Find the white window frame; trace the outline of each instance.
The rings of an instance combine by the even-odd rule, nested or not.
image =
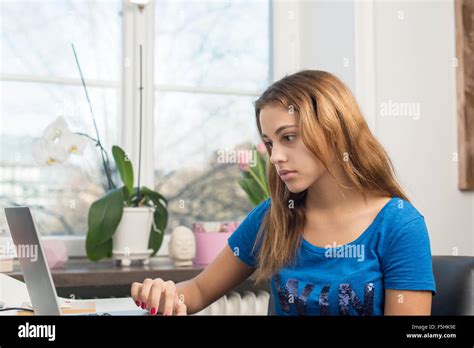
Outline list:
[[[356,1],[354,5],[354,20],[355,58],[355,95],[371,130],[375,135],[377,131],[376,114],[376,102],[377,98],[376,89],[376,68],[375,45],[375,5],[374,0],[366,0],[364,1]]]
[[[286,76],[301,70],[301,61],[300,57],[302,48],[300,31],[301,29],[299,0],[271,0],[271,21],[270,25],[271,37],[271,60],[272,66],[271,73],[272,81],[276,81]]]

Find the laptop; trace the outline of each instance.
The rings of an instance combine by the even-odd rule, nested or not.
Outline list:
[[[4,209],[13,241],[17,249],[17,254],[31,302],[35,315],[67,315],[62,313],[59,303],[55,287],[46,259],[32,214],[29,207],[9,207]],[[90,314],[73,314],[76,315],[137,315],[141,316],[145,315],[149,315],[149,311],[141,309],[134,310],[115,311],[105,312],[98,312]]]

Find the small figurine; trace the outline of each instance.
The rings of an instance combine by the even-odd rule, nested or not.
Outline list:
[[[194,234],[190,228],[183,226],[177,226],[172,232],[171,237],[169,243],[169,255],[174,261],[175,266],[179,267],[188,266],[192,266],[196,253],[196,243],[195,239]]]

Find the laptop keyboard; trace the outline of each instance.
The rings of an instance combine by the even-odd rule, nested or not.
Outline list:
[[[109,313],[103,312],[105,313],[92,313],[86,314],[89,316],[111,316],[111,314]]]

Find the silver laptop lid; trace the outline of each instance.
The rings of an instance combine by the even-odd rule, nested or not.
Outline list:
[[[36,315],[61,315],[61,312],[57,297],[56,291],[37,231],[35,223],[29,207],[10,207],[4,209],[12,238],[17,250],[17,256],[23,272],[23,275],[34,311]]]

